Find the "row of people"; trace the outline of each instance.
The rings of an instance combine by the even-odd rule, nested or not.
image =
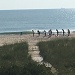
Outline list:
[[[51,28],[48,32],[49,37],[53,36],[52,35],[52,31]],[[68,28],[67,34],[68,32],[68,37],[70,34],[70,30]],[[59,34],[59,32],[56,28],[57,37]],[[62,31],[64,37],[65,32],[63,28]],[[38,36],[40,36],[40,32],[41,33],[38,29],[37,34],[38,32]],[[46,37],[47,33],[44,29],[44,34]],[[33,38],[35,33],[34,30],[32,30],[33,36]]]

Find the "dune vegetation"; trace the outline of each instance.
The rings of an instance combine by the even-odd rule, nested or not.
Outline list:
[[[38,43],[39,49],[40,49],[40,53],[44,59],[44,61],[51,63],[57,70],[59,74],[60,75],[75,75],[75,39],[73,38],[69,38],[71,39],[58,39],[45,42],[42,42]]]
[[[0,49],[0,75],[54,75],[49,71],[51,70],[47,68],[43,65],[40,65],[35,62],[32,60],[31,59],[31,58],[28,54],[28,44],[25,42],[21,42],[23,43],[18,43],[7,45],[1,46]]]

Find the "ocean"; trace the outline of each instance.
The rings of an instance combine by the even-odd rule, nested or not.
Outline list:
[[[0,10],[0,33],[11,32],[17,32],[28,31],[35,30],[33,31],[40,30],[42,31],[45,30],[49,31],[47,30],[52,29],[54,32],[57,28],[59,30],[63,29],[65,30],[69,29],[72,30],[70,31],[75,30],[75,9],[33,9],[31,10]]]

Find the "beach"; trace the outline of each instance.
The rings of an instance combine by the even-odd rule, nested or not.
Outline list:
[[[34,41],[38,41],[36,42],[43,41],[47,41],[52,39],[63,38],[70,38],[75,37],[75,33],[73,32],[69,35],[71,36],[67,36],[67,35],[66,33],[64,37],[61,33],[59,36],[56,36],[56,34],[51,36],[50,38],[47,34],[47,36],[44,36],[44,34],[41,34],[39,37],[38,34],[34,34],[34,36],[33,38],[33,34],[22,34],[24,35],[16,34],[1,34],[0,37],[0,46],[8,44],[12,44],[22,42],[26,41],[24,42]]]

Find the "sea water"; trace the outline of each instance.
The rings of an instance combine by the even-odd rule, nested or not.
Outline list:
[[[36,31],[37,30],[41,30],[41,31],[45,30],[49,31],[47,30],[52,29],[54,32],[57,28],[59,30],[63,29],[65,30],[69,29],[71,30],[75,30],[75,9],[35,9],[33,10],[0,10],[0,33],[7,32],[16,32],[27,31],[31,31],[32,29]]]

